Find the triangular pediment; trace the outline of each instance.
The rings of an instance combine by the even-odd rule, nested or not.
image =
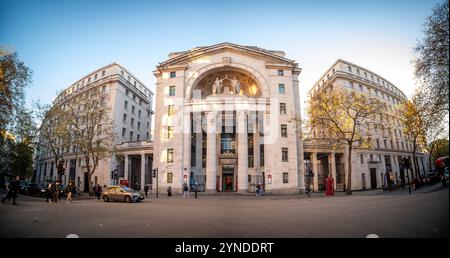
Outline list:
[[[158,67],[161,68],[169,66],[181,65],[185,65],[193,60],[197,59],[203,56],[227,51],[236,52],[245,55],[257,56],[260,59],[264,60],[268,63],[274,63],[290,65],[295,65],[295,61],[288,59],[284,57],[284,53],[280,51],[272,51],[252,46],[244,46],[226,42],[222,43],[204,47],[200,47],[194,48],[190,50],[181,52],[173,53],[171,58],[159,64]]]

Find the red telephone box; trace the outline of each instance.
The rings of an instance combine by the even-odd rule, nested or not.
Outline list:
[[[326,195],[334,195],[334,179],[332,177],[328,177],[326,180]]]

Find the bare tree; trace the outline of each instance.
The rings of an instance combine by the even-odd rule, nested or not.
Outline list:
[[[80,153],[84,158],[85,164],[87,171],[89,183],[89,192],[93,193],[93,187],[90,182],[93,175],[98,167],[100,160],[111,155],[114,150],[114,146],[115,136],[112,119],[110,116],[109,96],[107,92],[98,88],[93,88],[82,93],[72,98],[66,106],[64,114],[71,133],[72,142],[78,149]]]
[[[424,37],[419,40],[415,49],[416,56],[414,60],[415,66],[415,76],[423,86],[428,105],[433,106],[434,112],[448,112],[449,106],[449,1],[447,0],[442,3],[437,5],[433,10],[433,14],[427,17],[424,27]]]
[[[309,124],[312,129],[321,131],[327,135],[327,140],[331,141],[337,146],[347,146],[348,150],[348,169],[346,194],[352,194],[351,182],[352,172],[351,162],[352,158],[352,151],[354,147],[366,148],[371,146],[372,139],[371,130],[376,123],[381,119],[382,111],[384,108],[381,102],[377,99],[363,93],[341,89],[335,89],[329,88],[314,95],[309,101],[307,111],[309,119]]]

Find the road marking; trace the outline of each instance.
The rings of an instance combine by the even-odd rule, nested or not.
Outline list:
[[[367,238],[381,238],[376,234],[370,234],[365,237]]]
[[[69,234],[65,237],[68,238],[79,238],[79,236],[75,234]]]

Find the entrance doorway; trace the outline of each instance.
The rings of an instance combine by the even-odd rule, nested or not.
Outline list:
[[[377,185],[376,172],[376,168],[370,168],[370,172],[371,184],[371,189],[377,189]]]
[[[84,192],[89,192],[89,183],[90,183],[89,181],[88,172],[84,172]]]
[[[234,165],[224,164],[222,167],[222,191],[227,192],[235,191],[234,190]]]

